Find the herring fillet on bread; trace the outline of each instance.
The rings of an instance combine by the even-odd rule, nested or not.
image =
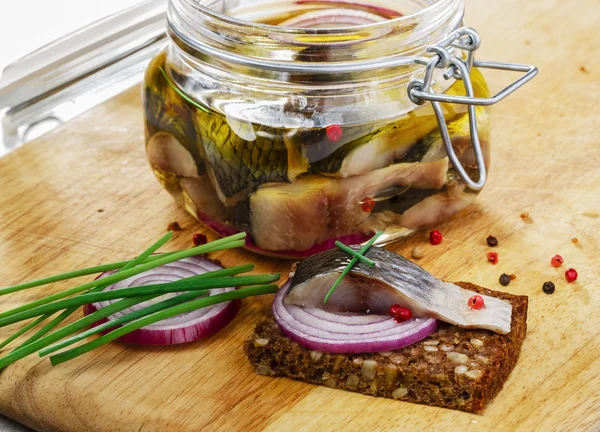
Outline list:
[[[461,328],[442,322],[438,329],[421,341],[394,351],[358,354],[333,354],[311,350],[292,341],[283,334],[272,316],[265,317],[257,324],[253,333],[245,342],[244,349],[252,366],[258,374],[272,376],[283,376],[315,384],[376,396],[460,410],[479,414],[501,389],[516,364],[527,329],[528,297],[489,290],[467,282],[459,282],[455,284],[473,292],[507,301],[512,305],[511,332],[504,335],[489,330]]]

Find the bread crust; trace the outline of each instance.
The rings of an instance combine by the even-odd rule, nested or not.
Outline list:
[[[464,329],[444,323],[433,333],[424,340],[398,350],[381,353],[349,354],[336,354],[322,353],[305,348],[284,336],[272,316],[266,316],[258,322],[252,335],[246,340],[244,348],[250,362],[257,373],[270,376],[283,376],[315,384],[357,392],[373,396],[386,397],[411,402],[460,410],[479,414],[501,389],[516,364],[527,329],[527,319],[528,297],[494,291],[466,282],[456,282],[463,288],[509,301],[513,306],[511,332],[505,336],[483,329]]]

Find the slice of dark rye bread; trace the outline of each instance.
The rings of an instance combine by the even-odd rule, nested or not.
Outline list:
[[[265,317],[256,326],[254,332],[245,342],[245,351],[256,373],[269,376],[284,376],[316,384],[372,395],[460,410],[479,414],[500,390],[516,364],[526,332],[528,297],[489,290],[466,282],[457,282],[460,287],[509,301],[513,305],[511,331],[508,335],[502,335],[486,330],[460,328],[444,323],[427,338],[412,345],[390,352],[355,354],[335,354],[323,353],[305,348],[284,336],[272,316]]]

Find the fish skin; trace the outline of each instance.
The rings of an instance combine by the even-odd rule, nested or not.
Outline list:
[[[347,302],[349,297],[351,307],[355,307],[358,298],[365,298],[370,295],[380,302],[385,301],[387,309],[394,304],[408,306],[416,317],[432,317],[463,328],[478,328],[487,329],[502,334],[509,334],[512,315],[512,306],[508,302],[492,297],[483,295],[485,308],[475,311],[468,306],[468,300],[474,293],[449,282],[441,281],[414,263],[399,255],[379,247],[372,247],[363,255],[376,262],[376,266],[372,267],[359,261],[345,277],[346,286],[339,285],[326,304],[322,303],[331,285],[329,282],[337,278],[349,263],[352,257],[340,249],[336,248],[312,256],[297,265],[285,302],[299,306],[333,310],[340,312],[357,312],[349,309]],[[349,293],[349,286],[360,287]],[[381,306],[372,313],[382,313]],[[360,246],[353,246],[353,250],[360,250]],[[321,278],[325,278],[325,284]]]
[[[207,161],[218,189],[219,195],[227,199],[235,196],[242,192],[255,190],[261,184],[271,182],[288,182],[288,151],[282,136],[270,133],[268,128],[259,126],[255,128],[256,140],[252,141],[246,141],[234,132],[224,116],[197,111],[195,123],[205,151]]]
[[[186,148],[192,155],[198,167],[198,173],[203,174],[205,169],[204,158],[196,142],[196,131],[192,119],[192,114],[195,109],[180,97],[168,84],[160,71],[159,67],[164,67],[166,55],[164,50],[152,60],[146,72],[144,81],[145,85],[142,92],[143,104],[145,116],[146,136],[147,141],[152,136],[161,131],[168,133],[176,138],[178,142]],[[177,74],[176,70],[172,70],[173,75]]]

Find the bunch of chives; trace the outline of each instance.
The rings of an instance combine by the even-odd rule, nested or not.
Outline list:
[[[79,341],[89,336],[116,326],[121,326],[94,340],[51,357],[52,364],[57,364],[76,357],[133,331],[159,321],[204,307],[241,298],[277,292],[277,285],[272,283],[279,279],[279,274],[236,276],[254,269],[254,265],[250,264],[222,269],[183,279],[174,282],[103,291],[106,287],[149,270],[189,257],[244,246],[246,233],[241,233],[186,250],[152,255],[173,236],[170,232],[134,259],[91,267],[0,289],[0,295],[12,293],[22,290],[55,282],[108,271],[118,270],[113,274],[79,285],[7,311],[0,313],[0,327],[29,319],[35,318],[0,344],[1,349],[20,336],[37,327],[55,313],[62,312],[14,350],[0,359],[0,369],[39,350],[41,355],[49,354]],[[101,325],[74,335],[73,334],[115,313],[170,292],[184,292],[177,296],[135,311]],[[52,331],[82,305],[110,299],[122,299],[57,330]],[[210,289],[233,286],[246,288],[206,297],[202,296]]]

